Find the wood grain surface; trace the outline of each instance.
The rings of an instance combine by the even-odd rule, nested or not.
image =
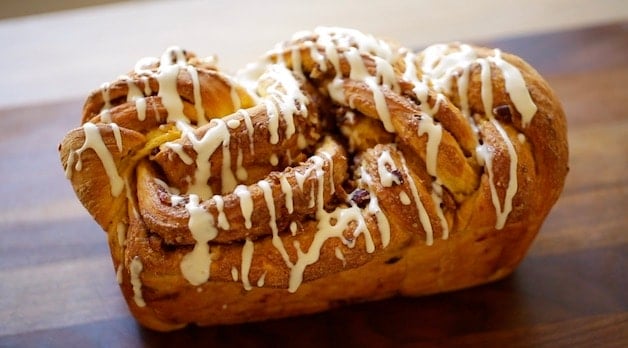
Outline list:
[[[0,110],[0,173],[2,180],[0,190],[0,346],[23,346],[104,347],[189,345],[220,346],[267,346],[288,345],[311,346],[469,346],[628,347],[628,153],[628,22],[493,41],[484,43],[521,55],[547,78],[562,100],[568,116],[570,149],[570,171],[564,192],[552,211],[524,261],[513,275],[499,282],[461,291],[418,298],[399,298],[344,307],[316,315],[242,325],[187,329],[167,334],[153,332],[139,327],[130,316],[116,283],[105,235],[78,203],[59,163],[56,145],[67,131],[79,123],[82,100]]]

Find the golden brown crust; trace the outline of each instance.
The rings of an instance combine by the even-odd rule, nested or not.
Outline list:
[[[210,325],[255,321],[321,311],[343,303],[380,299],[398,294],[413,296],[449,291],[492,281],[506,276],[517,266],[560,193],[567,173],[566,118],[555,95],[535,70],[518,57],[495,50],[459,44],[435,45],[415,54],[402,47],[352,30],[322,28],[280,44],[245,74],[233,79],[189,52],[170,49],[159,59],[145,60],[128,75],[91,93],[84,106],[83,126],[69,132],[60,145],[61,160],[79,199],[107,233],[114,265],[129,308],[141,324],[157,330],[173,330],[191,323]]]

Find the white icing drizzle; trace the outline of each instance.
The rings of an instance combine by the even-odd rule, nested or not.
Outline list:
[[[408,168],[404,157],[400,156],[401,161],[403,170],[408,175],[406,175],[410,189],[411,189],[412,197],[414,200],[417,211],[419,214],[419,219],[424,231],[426,234],[426,245],[433,245],[433,228],[430,221],[429,216],[423,204],[420,199],[419,193],[413,178]]]
[[[222,143],[222,154],[221,179],[221,193],[227,193],[232,191],[238,183],[235,175],[231,167],[231,152],[229,147],[230,145],[230,136],[228,131],[225,131],[226,134]]]
[[[239,274],[237,268],[234,266],[232,266],[231,271],[232,278],[234,282],[239,280]]]
[[[482,59],[477,61],[481,67],[481,72],[480,76],[481,80],[481,97],[483,104],[484,111],[487,116],[492,116],[492,112],[493,96],[492,90],[491,71],[489,61]]]
[[[329,168],[328,172],[329,172],[330,189],[330,193],[332,196],[335,192],[334,170],[334,162],[331,155],[325,151],[321,151],[321,155],[325,157],[326,157]]]
[[[177,80],[180,69],[186,66],[185,56],[180,48],[176,47],[169,47],[163,54],[160,61],[159,69],[155,76],[159,83],[159,88],[158,95],[161,99],[163,105],[166,109],[168,114],[167,122],[173,122],[183,121],[181,122],[189,122],[183,111],[183,103],[177,90]]]
[[[246,181],[248,177],[248,173],[246,169],[243,165],[243,151],[241,147],[238,147],[238,152],[236,162],[236,173],[235,171],[236,178],[242,182]]]
[[[125,187],[124,179],[119,175],[115,162],[111,153],[105,144],[98,127],[91,122],[87,122],[82,127],[84,132],[85,140],[83,144],[80,148],[70,152],[67,160],[66,175],[68,179],[72,177],[72,168],[74,165],[74,170],[79,171],[82,169],[82,163],[81,156],[82,152],[88,149],[92,149],[96,154],[100,160],[109,179],[110,183],[112,196],[118,197]],[[117,140],[118,138],[115,130],[120,128],[114,128],[113,123],[107,124],[111,127]],[[121,148],[121,139],[119,145]]]
[[[337,77],[340,77],[342,72],[340,66],[340,57],[337,49],[334,43],[330,37],[326,35],[320,35],[316,43],[320,44],[324,47],[325,55],[330,63],[331,63],[336,73]]]
[[[441,205],[443,201],[442,197],[443,191],[442,183],[438,179],[432,182],[432,190],[431,195],[434,205],[437,216],[439,219],[442,230],[442,239],[448,239],[449,233],[449,225],[447,220],[444,214],[443,208]]]
[[[126,226],[126,224],[122,222],[118,222],[117,226],[116,227],[116,231],[117,235],[118,243],[120,246],[124,246],[126,241],[127,224]]]
[[[389,152],[383,150],[377,160],[378,169],[378,173],[382,186],[386,187],[390,187],[394,184],[398,185],[401,184],[401,178],[397,175],[392,173],[397,169],[395,164]]]
[[[390,242],[391,231],[389,222],[386,216],[381,209],[379,205],[377,197],[375,194],[371,193],[370,199],[367,211],[371,214],[375,216],[377,221],[378,229],[379,230],[383,248],[386,248]]]
[[[120,154],[123,150],[121,133],[120,129],[118,125],[114,123],[110,123],[109,126],[111,127],[114,137],[118,151]]]
[[[391,63],[388,61],[378,56],[372,56],[376,64],[376,81],[383,86],[387,87],[396,93],[399,93],[401,90],[397,76]]]
[[[314,29],[314,33],[319,37],[317,41],[318,44],[329,45],[337,45],[338,47],[345,48],[350,47],[354,43],[361,52],[367,52],[383,58],[390,62],[394,58],[393,51],[390,45],[386,42],[377,38],[374,36],[366,34],[354,29],[337,27],[326,27],[322,26]]]
[[[171,202],[171,206],[177,206],[183,202],[185,201],[185,197],[178,195],[174,194],[170,196]]]
[[[521,114],[524,127],[528,124],[536,112],[537,108],[532,99],[520,71],[515,66],[502,59],[500,50],[494,50],[495,55],[484,59],[479,58],[471,46],[467,45],[460,45],[458,49],[448,52],[448,45],[438,44],[429,47],[423,51],[424,57],[421,68],[428,81],[439,91],[451,92],[451,85],[453,77],[457,75],[456,71],[462,70],[458,80],[458,93],[461,99],[461,111],[469,117],[468,100],[469,71],[472,64],[477,63],[482,65],[484,70],[487,61],[494,63],[501,72],[505,81],[506,89],[516,109]],[[483,85],[488,81],[483,80]]]
[[[237,111],[237,114],[241,116],[245,123],[247,129],[247,133],[249,141],[249,150],[251,155],[255,154],[254,147],[254,129],[250,115],[246,110],[242,109],[241,109]]]
[[[418,126],[418,137],[427,134],[426,155],[426,169],[433,179],[431,196],[435,209],[443,230],[442,238],[447,240],[449,233],[449,227],[441,206],[443,189],[437,171],[437,163],[439,147],[442,139],[442,126],[436,123],[432,117],[440,107],[440,103],[444,101],[446,97],[442,93],[438,93],[436,99],[434,106],[430,106],[428,102],[429,92],[429,74],[423,74],[424,81],[420,81],[417,76],[415,61],[416,55],[412,53],[407,53],[405,57],[405,63],[406,69],[403,76],[404,80],[412,83],[414,87],[413,91],[421,103],[421,107],[424,112],[421,116]],[[469,71],[467,67],[463,72],[458,84],[461,106],[463,113],[472,124],[473,128],[476,128],[469,114],[468,100],[467,95]],[[402,204],[410,204],[410,199],[403,191],[400,197]],[[428,62],[427,66],[433,66],[433,62]]]
[[[283,195],[284,193],[285,199],[285,203],[288,214],[292,214],[294,210],[293,201],[293,194],[292,187],[285,176],[286,175],[281,175],[279,179],[280,179],[280,185]]]
[[[343,55],[350,65],[349,79],[365,82],[372,92],[377,113],[387,131],[393,132],[394,128],[384,94],[380,86],[385,86],[395,91],[399,91],[400,89],[392,63],[396,57],[397,52],[386,42],[352,29],[333,27],[317,27],[313,33],[303,32],[296,36],[302,39],[312,37],[314,41],[306,41],[305,45],[310,47],[310,55],[322,71],[326,71],[327,67],[326,60],[335,68],[336,76],[327,86],[328,93],[333,100],[344,105],[348,104],[352,106],[353,100],[346,100],[343,89],[342,72],[340,68],[340,60]],[[302,57],[300,57],[299,51],[293,50],[291,56],[293,63],[293,69],[297,75],[302,76],[301,63]],[[370,74],[363,61],[362,54],[370,56],[374,60],[376,68],[375,76]],[[325,53],[324,57],[319,53],[317,47],[322,47]],[[277,53],[280,48],[269,53]]]
[[[391,116],[387,105],[385,97],[383,93],[379,87],[373,79],[366,79],[365,81],[373,93],[373,97],[375,102],[375,106],[380,119],[383,124],[385,129],[389,132],[394,132],[394,127],[391,120]]]
[[[140,275],[143,269],[143,265],[139,257],[137,256],[132,259],[129,267],[130,275],[130,281],[132,285],[133,293],[134,294],[133,299],[135,303],[138,307],[145,307],[146,304],[143,298],[141,289],[142,287],[142,283],[140,277]]]
[[[503,205],[501,203],[497,193],[492,165],[493,155],[489,152],[480,150],[479,154],[484,154],[484,161],[489,177],[489,183],[492,197],[492,201],[495,208],[497,217],[496,226],[497,229],[503,229],[507,218],[512,209],[512,200],[517,191],[518,186],[517,173],[518,157],[513,145],[508,135],[499,123],[493,118],[493,101],[490,66],[488,60],[478,60],[482,68],[481,75],[482,85],[481,92],[482,100],[484,109],[491,122],[495,127],[505,143],[510,159],[508,184]],[[482,145],[486,151],[488,148]]]
[[[279,164],[279,160],[277,154],[274,153],[270,155],[269,161],[272,166],[277,166]]]
[[[146,116],[146,106],[147,106],[145,98],[137,98],[139,99],[135,99],[135,105],[137,112],[138,116],[138,120],[143,121],[145,120]]]
[[[422,51],[424,56],[421,66],[421,70],[428,80],[437,91],[451,93],[452,78],[457,70],[471,64],[477,57],[477,55],[471,46],[462,44],[457,51],[447,52],[449,48],[446,44],[437,44],[429,47]]]
[[[290,270],[289,286],[288,291],[295,292],[302,282],[304,272],[306,267],[318,261],[323,244],[330,238],[340,238],[342,242],[350,247],[354,246],[357,239],[360,235],[364,235],[366,251],[371,254],[376,249],[369,230],[361,210],[357,205],[345,208],[336,208],[333,212],[329,213],[325,211],[323,205],[324,183],[324,175],[323,166],[324,162],[319,156],[313,156],[316,176],[318,184],[317,195],[317,229],[314,238],[307,251],[303,251],[297,241],[294,242],[294,246],[297,251],[297,261]],[[356,222],[356,226],[353,232],[353,240],[348,240],[344,237],[343,233],[351,222]]]
[[[309,46],[310,50],[310,55],[312,59],[316,62],[319,68],[322,72],[326,72],[327,70],[326,57],[318,51],[318,47],[312,42],[311,41],[304,44],[307,46]]]
[[[517,165],[518,159],[514,146],[502,126],[494,119],[492,106],[493,102],[491,71],[491,63],[500,71],[505,83],[505,88],[512,103],[521,116],[522,127],[527,127],[536,113],[538,109],[531,96],[521,72],[518,68],[503,59],[500,50],[494,50],[494,55],[484,58],[480,58],[470,45],[460,45],[458,49],[452,49],[445,45],[434,45],[424,50],[424,58],[421,68],[423,73],[436,90],[446,92],[451,92],[451,86],[454,76],[458,76],[457,84],[462,113],[466,116],[474,130],[478,133],[478,128],[470,114],[468,98],[468,89],[471,65],[480,64],[481,96],[484,112],[504,140],[510,158],[509,179],[503,206],[497,194],[494,179],[492,164],[493,157],[486,145],[479,146],[476,152],[478,162],[484,165],[488,173],[493,204],[495,208],[497,217],[496,228],[502,229],[512,208],[512,200],[517,190]],[[522,137],[518,136],[519,141],[522,142]],[[440,221],[445,221],[442,215]]]
[[[100,112],[99,117],[100,115],[100,121],[105,124],[111,123],[112,122],[110,110],[108,109],[104,109]]]
[[[357,49],[352,49],[345,53],[345,55],[351,66],[350,77],[351,79],[365,82],[372,92],[377,113],[385,128],[389,132],[394,132],[394,127],[391,120],[391,116],[387,105],[385,97],[377,81],[375,76],[371,76],[365,66],[361,56]],[[394,79],[394,73],[392,76],[381,79],[387,81]],[[392,72],[392,67],[389,69],[381,69],[382,73],[388,72],[388,71]],[[349,104],[353,107],[351,100],[349,100]],[[385,65],[383,64],[378,64],[378,67]],[[381,58],[378,62],[382,62]]]
[[[294,116],[297,115],[307,118],[308,112],[306,105],[309,101],[302,92],[296,79],[292,72],[282,65],[271,65],[268,69],[267,73],[276,79],[276,83],[272,84],[268,89],[268,92],[274,95],[279,102],[281,113],[286,124],[285,137],[290,138],[296,131]]]
[[[298,47],[294,47],[291,52],[291,58],[293,66],[292,70],[295,74],[297,76],[303,78],[305,78],[302,68],[301,55]]]
[[[239,127],[241,123],[240,120],[236,119],[231,119],[227,121],[227,126],[232,129],[235,129]]]
[[[292,267],[292,263],[280,237],[277,225],[275,208],[273,195],[272,190],[269,183],[264,180],[258,181],[258,186],[262,189],[264,197],[270,217],[269,221],[269,225],[271,229],[272,233],[272,243],[275,248],[279,251],[284,261],[288,267]]]
[[[298,230],[298,226],[296,222],[294,221],[292,221],[289,226],[292,236],[296,236],[296,234]]]
[[[429,94],[429,89],[428,84],[424,81],[419,80],[415,63],[416,58],[416,54],[407,51],[404,57],[405,69],[402,77],[404,81],[410,82],[413,86],[413,92],[416,96],[420,102],[422,110],[433,116],[435,110],[432,110],[427,102]]]
[[[382,245],[385,249],[390,241],[390,225],[388,220],[386,216],[380,208],[376,193],[372,189],[373,182],[372,178],[366,171],[363,164],[360,168],[361,176],[360,180],[366,184],[368,188],[370,199],[369,204],[367,210],[370,214],[375,215],[380,233],[380,236],[382,241]]]
[[[343,242],[351,247],[355,245],[355,241],[359,235],[363,234],[366,242],[366,251],[370,253],[374,252],[374,245],[369,230],[368,230],[360,209],[356,205],[348,208],[338,208],[330,214],[321,209],[317,213],[317,221],[318,219],[317,231],[312,242],[307,251],[301,250],[300,245],[295,240],[295,247],[297,250],[297,261],[291,269],[288,292],[295,292],[303,281],[303,274],[306,267],[318,261],[324,242],[331,238],[340,238]],[[353,220],[357,223],[354,232],[354,237],[353,241],[347,241],[343,236],[343,232]],[[334,226],[330,223],[335,220]]]
[[[194,66],[188,64],[185,57],[184,51],[178,47],[172,46],[165,50],[160,59],[152,57],[141,58],[136,64],[134,70],[144,84],[144,91],[142,92],[134,82],[126,75],[121,78],[126,81],[128,88],[127,101],[135,101],[139,121],[144,121],[146,114],[146,103],[144,96],[152,93],[148,79],[150,77],[154,78],[158,81],[159,85],[158,95],[168,114],[167,122],[182,122],[189,123],[189,120],[183,112],[183,103],[177,89],[177,81],[179,73],[183,68],[189,75],[192,83],[194,99],[194,105],[199,125],[207,123],[202,102],[198,72]],[[108,96],[108,89],[102,87],[103,93],[107,93],[107,98],[103,110],[107,111],[110,107]],[[156,73],[151,68],[156,65],[159,65]],[[103,85],[103,87],[108,87],[108,85]],[[108,118],[106,114],[102,116]]]
[[[127,76],[122,76],[121,79],[125,81],[127,86],[127,102],[134,102],[137,113],[137,117],[139,121],[144,121],[146,116],[146,101],[144,97],[145,95],[131,78]],[[141,79],[144,79],[145,85],[146,87],[150,88],[146,76],[142,76]],[[148,95],[150,94],[150,90],[147,94]]]
[[[517,165],[518,159],[513,145],[506,132],[496,120],[491,119],[491,121],[504,140],[510,157],[509,174],[509,179],[503,206],[498,195],[495,183],[494,174],[492,166],[493,155],[486,144],[478,147],[478,155],[482,157],[489,176],[489,183],[492,201],[496,211],[497,220],[495,227],[501,230],[504,226],[508,216],[512,209],[512,201],[517,191],[518,186],[517,175]]]
[[[518,112],[521,114],[523,127],[527,127],[536,113],[538,109],[531,96],[524,79],[519,69],[502,59],[500,50],[496,49],[494,57],[486,58],[495,64],[501,71],[505,81],[505,86],[510,98]]]
[[[139,79],[143,82],[144,86],[144,95],[147,96],[151,95],[152,93],[152,92],[149,81],[149,77],[147,76],[140,76]]]
[[[176,121],[176,125],[182,132],[182,137],[186,137],[190,140],[197,155],[196,162],[196,171],[188,192],[200,195],[202,199],[206,199],[214,193],[208,183],[211,173],[211,166],[209,159],[222,143],[221,192],[226,193],[232,191],[238,183],[231,167],[230,136],[228,128],[234,129],[240,126],[240,119],[230,119],[228,125],[221,119],[212,119],[208,130],[201,139],[197,139],[187,117],[183,113],[183,105],[176,89],[177,78],[180,68],[184,67],[192,80],[194,96],[194,104],[199,126],[207,123],[202,103],[198,73],[194,67],[186,63],[183,51],[175,47],[170,47],[162,56],[156,77],[160,84],[159,95],[168,112],[168,122]],[[245,122],[249,139],[251,153],[253,153],[253,126],[248,113],[244,109],[237,112]],[[174,150],[186,164],[191,164],[192,159],[177,145],[173,143],[165,144]],[[236,107],[240,107],[240,100],[233,81],[229,81],[231,86],[231,92],[232,104]],[[239,155],[237,169],[238,178],[246,179],[247,175],[241,164],[243,158]],[[273,110],[269,109],[269,115],[272,119]],[[271,105],[273,101],[267,100]]]
[[[346,104],[345,99],[346,101],[346,97],[344,93],[343,81],[342,79],[337,77],[332,80],[326,87],[328,93],[332,100],[342,104]]]
[[[179,143],[169,142],[162,145],[165,147],[170,149],[177,154],[180,159],[187,165],[191,165],[195,161],[184,151],[183,146],[183,145]]]
[[[263,287],[265,282],[265,277],[267,272],[266,271],[258,278],[257,285],[259,287]]]
[[[138,99],[142,99],[144,98],[144,94],[143,93],[135,83],[129,76],[121,76],[120,79],[125,81],[127,86],[127,99],[126,97],[127,102],[130,101],[134,101]]]
[[[245,185],[237,185],[234,191],[234,194],[239,197],[240,202],[240,206],[242,214],[245,220],[245,227],[249,230],[252,226],[251,220],[251,216],[253,209],[253,202],[251,197],[251,193]]]
[[[264,104],[266,108],[266,112],[268,116],[268,127],[270,134],[270,141],[269,139],[270,144],[277,144],[279,141],[279,136],[278,132],[279,124],[279,111],[274,101],[270,99],[264,100]]]
[[[430,116],[423,114],[419,121],[418,128],[418,137],[422,136],[423,134],[427,134],[426,155],[426,167],[428,174],[435,178],[438,177],[437,172],[437,162],[439,147],[442,136],[442,127],[440,124],[436,124]]]
[[[131,190],[127,189],[125,190],[127,202],[128,201],[130,202],[134,199]],[[133,216],[139,219],[139,213],[135,205],[131,205],[130,210],[132,214],[135,214]],[[131,180],[130,176],[126,176],[124,180],[124,184],[125,188],[127,188],[131,187],[129,181],[130,180]]]
[[[229,149],[229,133],[223,121],[218,119],[213,120],[214,127],[210,128],[202,139],[198,139],[194,136],[192,127],[188,126],[189,121],[183,113],[183,105],[177,90],[177,78],[180,68],[185,67],[192,80],[198,124],[201,125],[207,122],[202,104],[198,74],[194,68],[186,63],[183,51],[175,47],[170,47],[162,56],[159,67],[159,71],[155,75],[160,84],[159,95],[168,113],[168,122],[176,121],[177,126],[192,143],[194,149],[197,153],[195,174],[189,189],[188,193],[198,194],[202,199],[207,199],[213,194],[211,188],[207,183],[210,177],[211,170],[209,158],[222,143],[223,161],[221,168],[221,192],[225,193],[231,191],[238,184],[231,168],[231,155]],[[185,164],[191,164],[195,161],[184,152],[181,145],[173,142],[164,145],[173,150]],[[138,62],[136,66],[136,72],[151,74],[150,70],[144,70],[143,65],[155,64],[153,60],[145,63]],[[244,111],[242,114],[249,130],[249,136],[252,140],[252,124]],[[243,170],[239,170],[240,177],[244,176]],[[236,92],[236,99],[239,106],[239,99]],[[251,151],[253,146],[251,140]]]
[[[180,195],[180,191],[176,188],[175,187],[171,187],[168,185],[163,181],[157,178],[153,178],[154,182],[164,189],[168,194],[170,198],[171,204],[173,207],[177,206],[183,202],[185,201],[185,197],[184,197]],[[133,197],[127,197],[130,201]]]
[[[215,228],[213,216],[207,212],[204,208],[199,205],[199,196],[194,194],[189,194],[189,201],[185,207],[189,214],[188,226],[191,233],[196,242],[192,251],[185,255],[180,264],[181,271],[185,279],[192,285],[200,285],[204,283],[209,279],[210,275],[211,256],[208,242],[215,238],[219,232]]]
[[[151,66],[153,66],[159,63],[159,58],[153,57],[143,57],[137,61],[134,67],[134,72],[138,75],[143,75],[145,76],[150,75],[154,72],[151,70]],[[148,95],[151,93],[146,93],[144,94]]]
[[[435,210],[439,219],[443,231],[442,236],[443,239],[448,239],[449,227],[442,208],[441,206],[443,190],[442,185],[437,173],[437,162],[439,147],[442,137],[442,127],[440,124],[436,124],[432,118],[426,115],[423,115],[419,122],[418,131],[418,135],[421,136],[424,134],[428,134],[426,150],[426,166],[427,172],[433,177],[431,195]]]
[[[302,174],[297,171],[294,172],[296,182],[300,189],[303,190],[305,181],[309,176],[311,176],[312,172],[316,169],[315,166],[308,166]],[[321,159],[321,158],[317,156],[313,156],[312,159],[315,163],[318,163]]]
[[[120,263],[117,268],[116,271],[116,280],[118,284],[122,284],[123,282],[123,263]]]
[[[224,210],[224,201],[222,196],[218,195],[213,195],[212,199],[215,203],[217,211],[218,211],[217,222],[217,226],[222,229],[225,230],[229,230],[230,226],[225,213]]]
[[[338,259],[342,261],[343,267],[346,267],[346,260],[344,255],[340,247],[335,247],[334,251],[335,255]]]
[[[315,206],[316,204],[316,189],[317,188],[313,187],[311,189],[310,199],[308,204],[308,208],[311,208]]]
[[[244,289],[248,291],[252,289],[249,279],[249,273],[252,262],[253,255],[254,249],[254,243],[248,238],[246,238],[242,251],[241,274],[241,278]]]
[[[522,133],[518,133],[517,137],[520,143],[522,144],[526,142],[526,138],[524,134]]]
[[[407,205],[411,204],[411,201],[409,197],[405,191],[401,191],[399,194],[399,197],[402,204]]]
[[[432,115],[437,111],[439,102],[445,98],[442,92],[449,93],[451,92],[452,77],[459,73],[457,84],[460,101],[460,109],[462,113],[467,119],[473,130],[478,131],[470,111],[468,99],[468,90],[470,71],[473,62],[477,59],[477,55],[471,46],[467,45],[460,45],[459,50],[447,53],[448,46],[443,44],[438,44],[429,47],[423,51],[424,58],[421,67],[423,78],[421,82],[424,87],[419,88],[416,83],[414,91],[421,102],[423,110]],[[437,93],[438,91],[437,102],[433,108],[430,108],[427,102],[428,94],[428,85],[432,85]]]
[[[110,100],[110,93],[109,89],[110,85],[107,81],[101,85],[100,90],[101,88],[101,93],[104,105],[103,104],[102,110],[107,110],[111,109],[112,106]]]
[[[469,101],[468,96],[468,89],[470,73],[470,65],[466,65],[463,69],[461,74],[458,80],[458,94],[460,97],[460,102],[461,106],[460,109],[462,113],[466,118],[472,126],[477,134],[477,126],[474,121],[470,111]]]
[[[362,57],[359,50],[355,47],[351,47],[348,51],[344,53],[344,55],[350,65],[350,71],[349,78],[354,80],[361,81],[367,79],[370,75],[365,65]]]
[[[195,67],[187,64],[186,69],[191,78],[192,82],[194,99],[194,105],[196,113],[197,119],[197,123],[199,126],[205,124],[207,121],[205,116],[205,112],[202,104],[202,100],[200,88],[200,84],[199,80],[198,73]]]
[[[177,122],[177,126],[182,132],[182,136],[186,136],[190,141],[197,155],[195,162],[196,168],[193,181],[188,189],[188,193],[198,194],[203,199],[207,199],[213,195],[211,187],[207,184],[211,174],[211,163],[209,159],[219,147],[222,147],[221,186],[221,192],[226,193],[232,191],[238,183],[231,168],[231,153],[229,148],[230,138],[230,134],[227,126],[224,120],[220,119],[212,119],[206,132],[200,140],[195,136],[193,128],[187,124],[182,122]],[[185,161],[182,156],[181,159]]]

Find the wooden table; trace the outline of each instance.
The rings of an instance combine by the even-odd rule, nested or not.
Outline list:
[[[493,41],[488,44],[519,54],[539,69],[548,79],[562,100],[568,116],[571,169],[563,195],[551,213],[525,260],[514,274],[503,281],[462,291],[420,298],[400,298],[351,306],[316,315],[244,325],[206,328],[191,328],[168,334],[157,333],[140,328],[129,314],[116,284],[105,236],[79,204],[64,177],[57,153],[57,144],[67,130],[78,124],[81,100],[0,110],[0,153],[1,157],[0,216],[0,346],[131,346],[179,344],[266,345],[297,344],[307,346],[333,345],[371,346],[425,345],[568,346],[628,346],[628,113],[625,106],[628,99],[628,22],[604,26]]]

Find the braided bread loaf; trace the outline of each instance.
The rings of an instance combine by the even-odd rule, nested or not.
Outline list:
[[[218,69],[211,58],[201,59],[179,48],[169,48],[161,58],[142,58],[131,73],[94,91],[84,104],[82,126],[69,132],[60,145],[61,161],[80,201],[107,233],[118,282],[133,314],[143,326],[159,330],[172,330],[193,323],[204,325],[246,322],[322,311],[341,303],[379,299],[397,295],[415,296],[453,290],[493,281],[509,274],[519,263],[561,191],[567,171],[568,154],[565,117],[556,96],[536,71],[518,57],[496,50],[461,44],[437,44],[417,53],[396,44],[345,28],[318,28],[311,32],[298,33],[231,78]]]

